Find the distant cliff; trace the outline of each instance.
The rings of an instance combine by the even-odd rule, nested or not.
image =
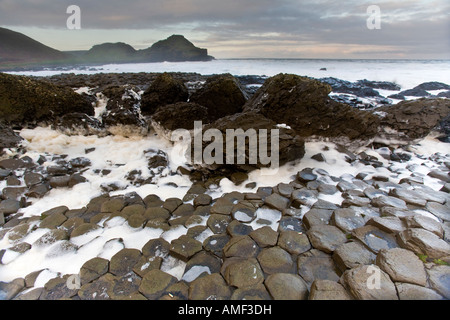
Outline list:
[[[99,45],[93,47],[83,55],[79,57],[87,62],[104,63],[144,62],[162,62],[167,61],[171,62],[190,61],[209,61],[215,58],[208,55],[207,49],[198,48],[182,35],[173,35],[168,38],[157,42],[147,49],[139,50],[138,51],[129,45],[124,43],[106,43]]]
[[[4,28],[0,28],[0,66],[19,66],[25,64],[31,65],[36,64],[57,64],[70,61],[74,58],[71,55],[51,48],[23,34]]]
[[[131,46],[127,44],[119,42],[120,43],[106,43],[94,46],[81,57],[81,59],[88,62],[101,63],[111,63],[130,62],[136,58],[137,51]]]
[[[142,50],[138,53],[144,61],[155,62],[170,61],[174,62],[181,61],[209,61],[215,59],[208,55],[207,49],[202,49],[195,46],[182,35],[173,35],[168,38],[157,42],[147,49]]]
[[[198,48],[182,35],[173,35],[166,39],[157,42],[147,49],[140,50],[136,50],[131,46],[125,43],[105,43],[93,46],[90,50],[82,52],[79,51],[74,54],[67,52],[62,52],[49,47],[20,33],[9,30],[4,28],[0,28],[0,70],[8,70],[22,68],[31,68],[54,66],[62,65],[116,63],[149,62],[159,62],[168,61],[172,62],[187,61],[209,61],[215,59],[208,55],[207,49]]]

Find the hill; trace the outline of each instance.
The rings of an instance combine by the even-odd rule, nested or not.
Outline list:
[[[136,50],[131,46],[124,43],[121,42],[117,43],[105,43],[98,45],[93,46],[90,50],[85,53],[84,55],[80,56],[84,61],[91,62],[111,63],[130,62],[136,59]]]
[[[215,58],[208,55],[207,49],[198,48],[182,35],[173,35],[166,39],[157,42],[147,49],[140,50],[136,50],[128,44],[120,42],[116,43],[106,43],[95,45],[88,51],[64,52],[59,51],[45,45],[21,33],[4,28],[0,28],[0,70],[8,70],[30,68],[37,68],[67,65],[72,65],[116,63],[147,62],[160,62],[167,61],[171,62],[188,61],[209,61]]]
[[[153,62],[172,61],[170,62],[187,61],[209,61],[215,58],[208,55],[207,49],[198,48],[183,36],[181,35],[173,35],[168,38],[157,42],[147,49],[141,50],[139,53],[144,60]]]
[[[24,63],[31,64],[58,64],[70,61],[73,57],[68,54],[49,47],[23,34],[4,28],[0,28],[0,65],[3,66],[9,65],[10,66],[16,66]]]

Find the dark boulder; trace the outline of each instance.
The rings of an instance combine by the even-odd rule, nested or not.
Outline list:
[[[146,123],[140,116],[138,112],[123,108],[115,109],[107,113],[102,116],[102,122],[109,131],[114,134],[118,134],[120,133],[126,135],[134,133],[139,133],[143,134],[147,133],[148,128]],[[114,128],[120,128],[117,132]]]
[[[439,137],[436,138],[443,142],[450,143],[450,112],[446,117],[441,120],[439,124],[435,127],[435,130],[440,133]]]
[[[104,128],[102,123],[97,119],[84,113],[69,113],[57,118],[53,123],[52,128],[58,130],[67,135],[101,135]]]
[[[450,98],[450,90],[446,91],[445,91],[438,94],[437,96],[443,98]]]
[[[190,130],[194,129],[194,121],[202,121],[203,124],[209,123],[208,111],[207,108],[195,103],[187,102],[180,102],[175,104],[167,105],[158,108],[151,118],[152,127],[159,133],[166,135],[171,131],[178,129],[185,129]]]
[[[271,162],[276,158],[270,153],[277,151],[272,146],[272,134],[276,134],[277,130],[279,134],[278,159],[280,165],[296,160],[301,159],[305,153],[305,145],[303,140],[291,129],[277,127],[275,122],[256,112],[248,112],[246,113],[239,113],[221,118],[203,128],[203,132],[212,129],[222,133],[223,148],[222,151],[222,157],[212,163],[206,163],[204,158],[201,164],[194,163],[194,167],[199,170],[224,170],[229,169],[231,173],[238,171],[246,172],[260,168],[273,166],[275,163]],[[261,139],[267,145],[267,154],[261,151],[261,147],[265,147],[260,142],[262,132],[267,132],[267,139]],[[208,154],[205,149],[211,147],[212,143],[203,141],[203,154]],[[233,155],[228,154],[227,145],[232,142],[233,150]],[[263,157],[267,156],[270,160],[270,164],[261,162],[261,153]],[[237,138],[231,140],[232,136],[227,134],[227,130],[233,130]],[[243,151],[244,157],[244,164],[238,154],[238,150]],[[246,136],[245,143],[238,142]],[[191,157],[195,156],[194,150],[191,150]],[[256,157],[250,156],[253,151]],[[241,148],[245,145],[245,151]],[[239,133],[239,129],[243,130]]]
[[[137,87],[133,87],[128,85],[118,86],[109,86],[104,89],[102,93],[108,98],[106,109],[109,110],[114,110],[120,108],[124,108],[130,110],[134,108],[139,108],[140,102],[140,98],[138,92],[141,90]]]
[[[365,79],[363,80],[358,80],[356,83],[360,85],[376,89],[399,91],[401,90],[401,87],[397,84],[392,82],[380,81],[370,81]]]
[[[404,96],[423,97],[432,95],[423,89],[417,88],[412,88],[414,89],[410,89],[403,91],[397,94],[400,96]]]
[[[394,95],[390,95],[389,94],[388,99],[405,100],[407,99],[402,95],[402,94],[392,94]]]
[[[430,90],[450,90],[450,85],[444,83],[438,82],[425,82],[415,87],[415,89]]]
[[[157,76],[155,80],[151,83],[149,87],[142,96],[141,109],[143,113],[151,115],[156,111],[158,107],[179,102],[187,102],[189,94],[187,88],[181,80],[176,79],[171,75],[167,73],[164,73]]]
[[[286,124],[296,131],[298,135],[305,137],[318,136],[334,138],[341,137],[346,137],[351,140],[356,139],[361,139],[365,140],[376,135],[379,123],[379,119],[369,112],[355,109],[347,105],[336,102],[328,96],[331,91],[331,87],[324,83],[310,78],[287,74],[280,74],[269,79],[244,106],[244,112],[256,111],[279,124]]]
[[[0,119],[7,123],[20,124],[24,124],[28,123],[33,124],[43,121],[51,120],[68,113],[77,112],[84,113],[88,115],[94,115],[94,108],[86,99],[69,88],[62,88],[46,82],[38,80],[34,80],[28,77],[11,75],[0,73]]]
[[[242,111],[242,108],[247,100],[248,97],[238,80],[229,74],[224,74],[211,77],[207,80],[203,87],[191,95],[190,102],[197,103],[207,108],[209,115],[213,121],[225,116],[234,114]]]
[[[377,109],[383,113],[381,120],[381,127],[385,129],[379,134],[384,138],[399,140],[407,142],[416,139],[422,138],[426,136],[446,118],[450,115],[450,101],[446,99],[429,99],[424,98],[412,101],[403,101],[394,106],[388,107],[384,107]]]
[[[4,148],[9,148],[16,147],[23,139],[22,137],[13,131],[13,129],[8,126],[1,123],[0,124],[0,150]]]
[[[353,83],[349,81],[328,77],[330,78],[323,78],[319,80],[328,84],[332,87],[333,92],[342,93],[352,94],[361,97],[379,97],[380,95],[377,91],[373,89],[373,86],[366,86],[365,83],[367,82],[361,82]]]

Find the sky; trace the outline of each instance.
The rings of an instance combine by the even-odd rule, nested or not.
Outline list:
[[[0,0],[0,26],[19,32],[58,50],[87,50],[96,44],[107,42],[125,42],[137,49],[143,49],[173,34],[182,34],[198,47],[207,48],[209,54],[219,59],[232,58],[322,58],[357,59],[450,59],[450,1],[446,0],[352,0],[342,1],[318,0],[107,0]],[[66,11],[71,4],[80,7],[80,29],[68,29],[67,20],[74,17]],[[367,10],[371,5],[376,5],[379,11]]]

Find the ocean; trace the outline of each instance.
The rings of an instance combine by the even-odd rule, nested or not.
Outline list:
[[[281,73],[289,73],[316,78],[333,77],[344,80],[351,81],[363,80],[395,82],[405,90],[410,89],[424,82],[436,81],[450,84],[450,60],[364,60],[310,59],[218,59],[207,62],[173,62],[151,63],[112,64],[83,67],[72,67],[31,71],[9,72],[13,74],[40,76],[49,76],[64,73],[86,74],[105,73],[128,73],[151,72],[192,72],[206,75],[228,73],[238,76],[248,75],[271,76]]]

